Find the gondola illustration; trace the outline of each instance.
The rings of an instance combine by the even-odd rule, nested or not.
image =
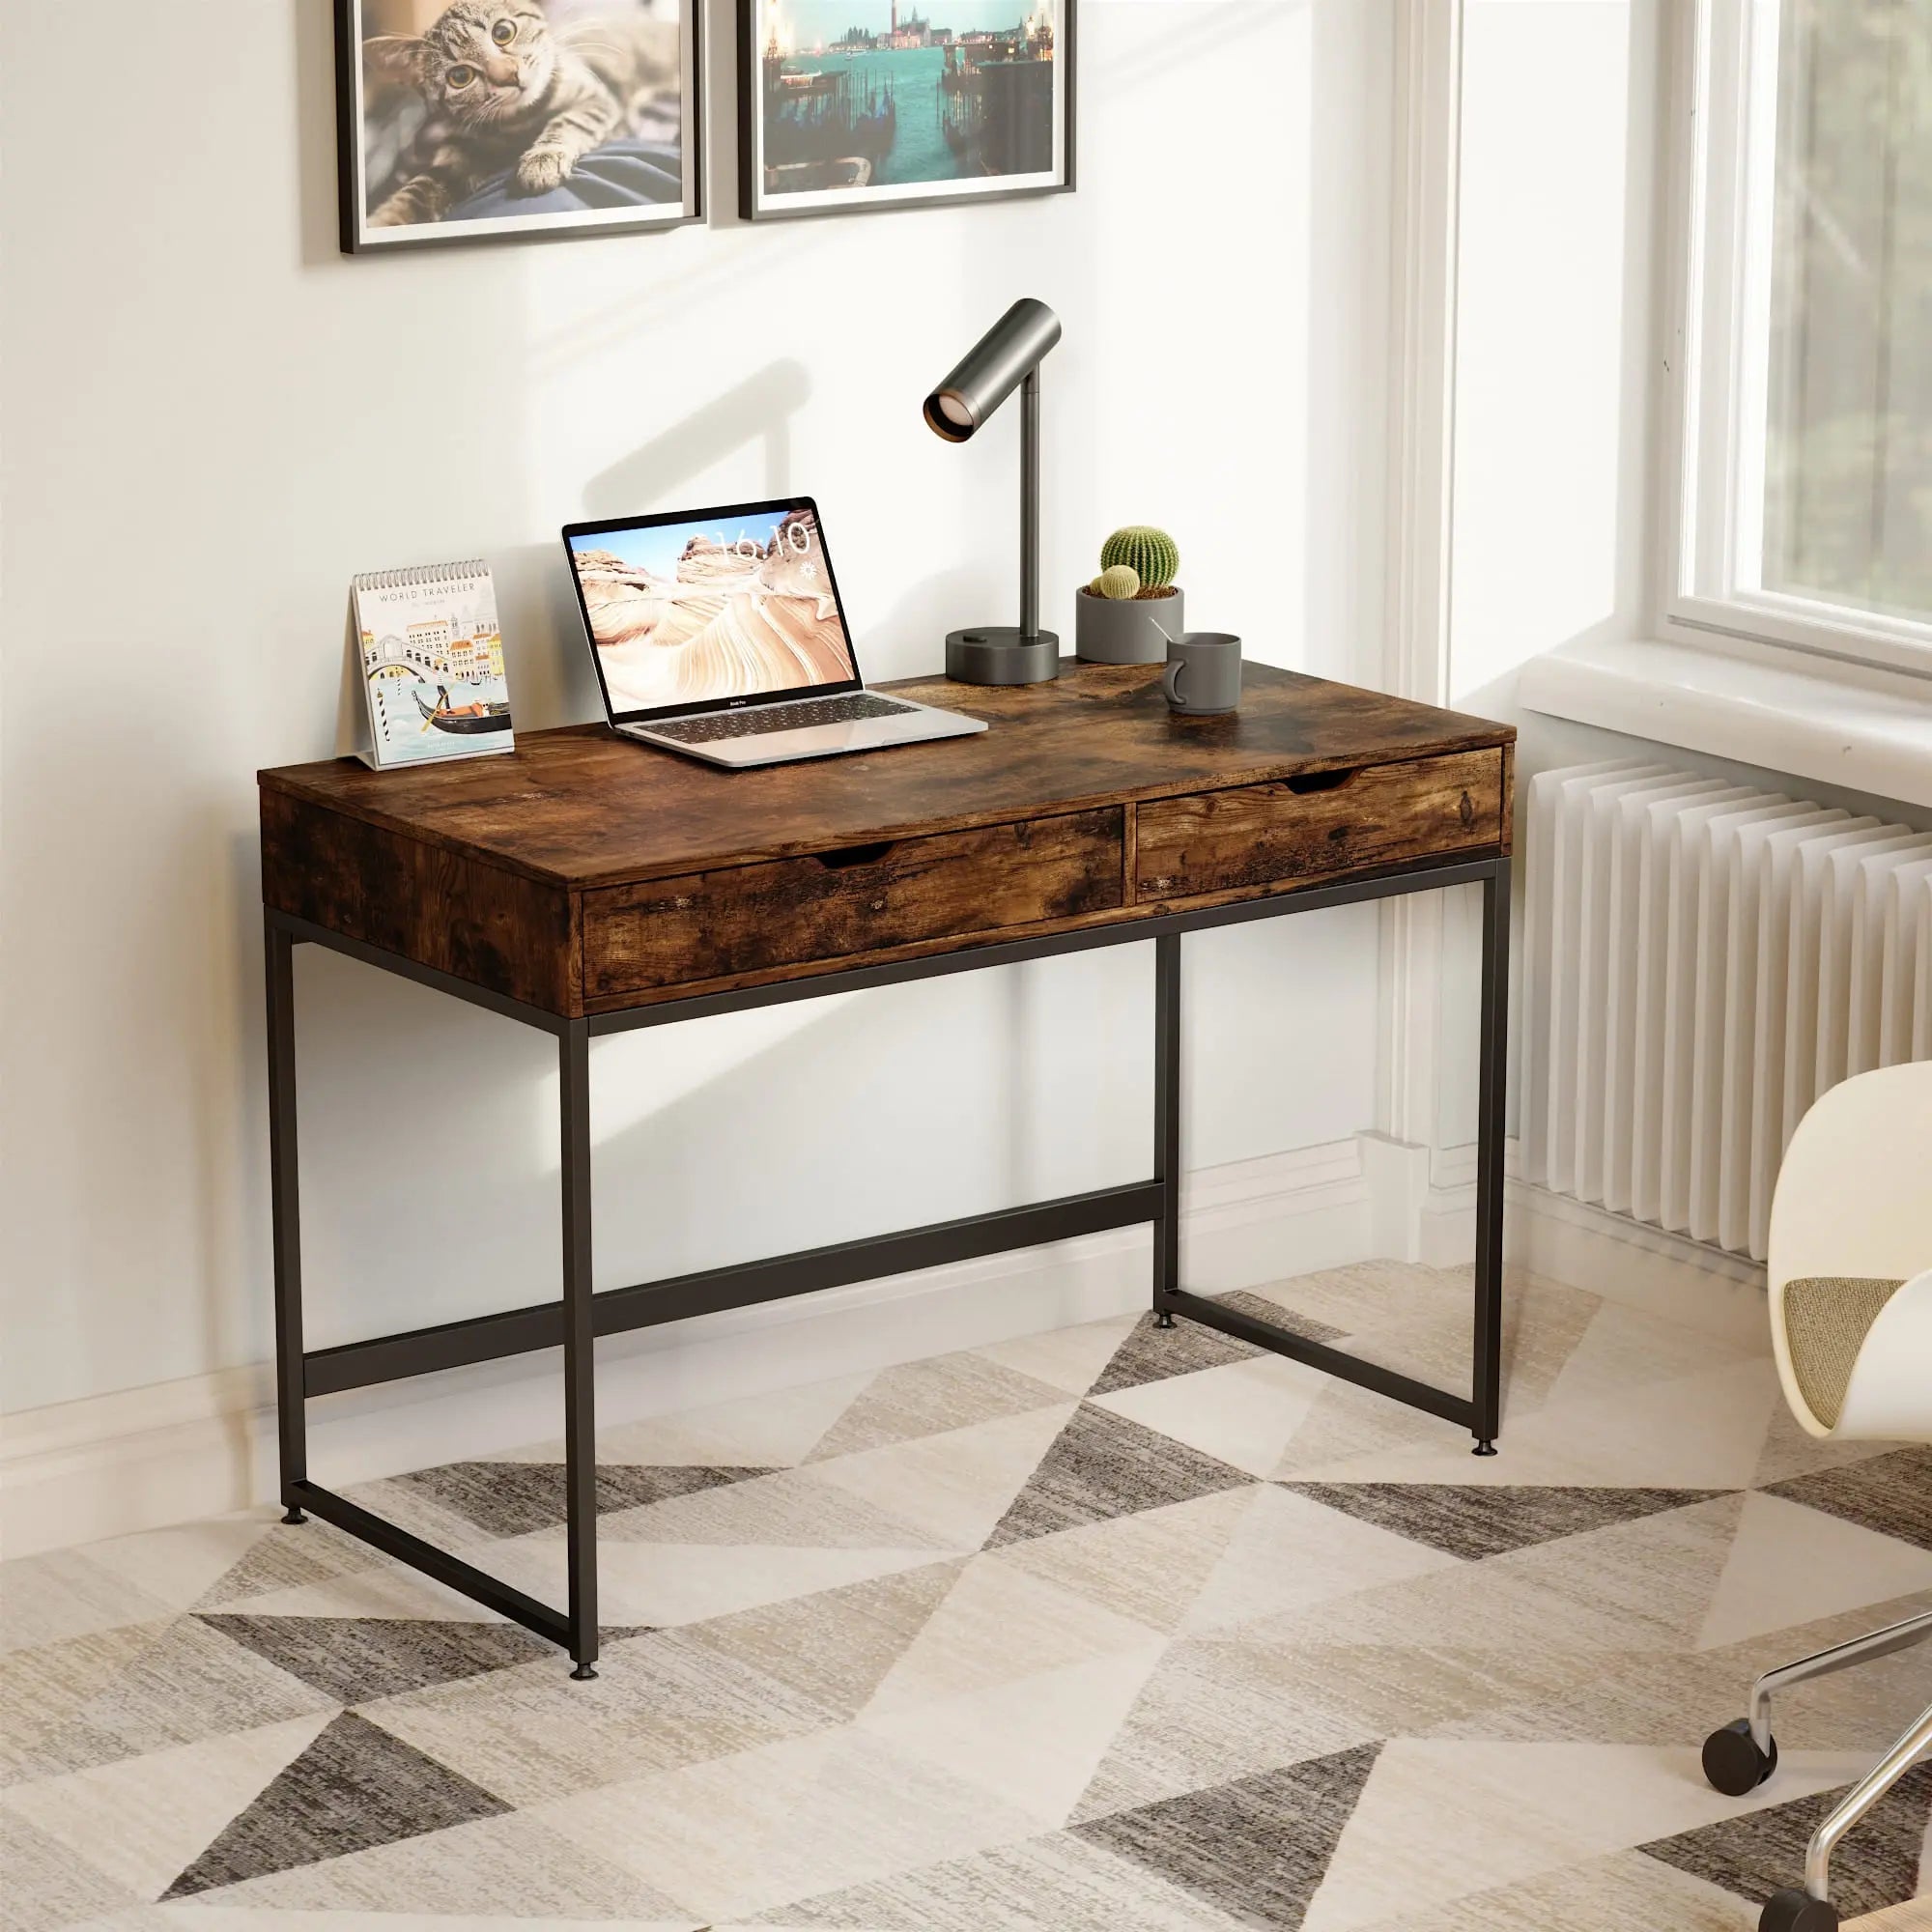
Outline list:
[[[416,705],[425,722],[424,727],[461,735],[471,735],[511,729],[511,721],[509,704],[477,702],[464,705],[452,705],[447,686],[439,684],[437,705],[433,708],[424,702],[419,692],[414,694]]]

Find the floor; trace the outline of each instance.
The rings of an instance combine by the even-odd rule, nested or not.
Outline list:
[[[1701,1783],[1696,1748],[1762,1666],[1932,1604],[1932,1452],[1815,1448],[1786,1419],[1757,1321],[1709,1313],[1693,1327],[1533,1280],[1511,1292],[1504,1454],[1478,1462],[1457,1430],[1200,1329],[1123,1318],[607,1433],[601,1444],[606,1648],[599,1681],[576,1685],[555,1652],[320,1523],[285,1528],[266,1510],[6,1565],[0,1777],[0,1923],[391,1932],[476,1923],[873,1928],[873,1932],[1221,1932],[1237,1927],[1375,1932],[1748,1932],[1764,1894],[1795,1878],[1815,1817],[1932,1695],[1932,1650],[1907,1654],[1793,1694],[1777,1713],[1782,1769],[1754,1802],[1725,1801]],[[554,1444],[364,1487],[367,1502],[541,1595],[560,1595],[562,1478]],[[1451,1379],[1466,1358],[1465,1275],[1378,1264],[1300,1278],[1241,1301],[1409,1370]],[[1931,1882],[1932,1766],[1921,1767],[1849,1844],[1836,1869],[1846,1916],[1891,1907]]]

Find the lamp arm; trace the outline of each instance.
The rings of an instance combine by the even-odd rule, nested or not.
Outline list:
[[[1024,640],[1036,640],[1039,635],[1039,495],[1040,379],[1037,363],[1026,373],[1022,384],[1020,598],[1020,630]]]

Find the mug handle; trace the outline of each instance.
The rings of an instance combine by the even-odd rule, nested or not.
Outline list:
[[[1185,660],[1177,658],[1168,662],[1163,674],[1163,685],[1167,700],[1173,706],[1181,707],[1185,701],[1179,690],[1180,674],[1185,667]]]

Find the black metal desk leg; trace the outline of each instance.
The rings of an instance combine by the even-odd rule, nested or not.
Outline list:
[[[580,1019],[569,1023],[559,1039],[562,1243],[563,1350],[567,1529],[568,1605],[574,1679],[591,1679],[599,1650],[596,1530],[596,1463],[592,1303],[592,1209],[587,1025]]]
[[[270,1118],[270,1157],[278,1416],[279,1480],[286,1522],[300,1523],[308,1520],[297,1503],[294,1486],[306,1478],[305,1401],[298,1201],[298,1175],[292,938],[265,913],[264,928]]]
[[[1474,1269],[1474,1429],[1477,1456],[1494,1456],[1500,1417],[1501,1369],[1502,1240],[1510,900],[1510,864],[1504,857],[1485,882],[1478,1121],[1477,1219]]]
[[[1155,937],[1155,1095],[1154,1178],[1160,1188],[1160,1206],[1153,1226],[1153,1304],[1157,1327],[1172,1328],[1175,1324],[1171,1299],[1179,1290],[1180,1141],[1180,1062],[1181,936],[1175,932]]]

